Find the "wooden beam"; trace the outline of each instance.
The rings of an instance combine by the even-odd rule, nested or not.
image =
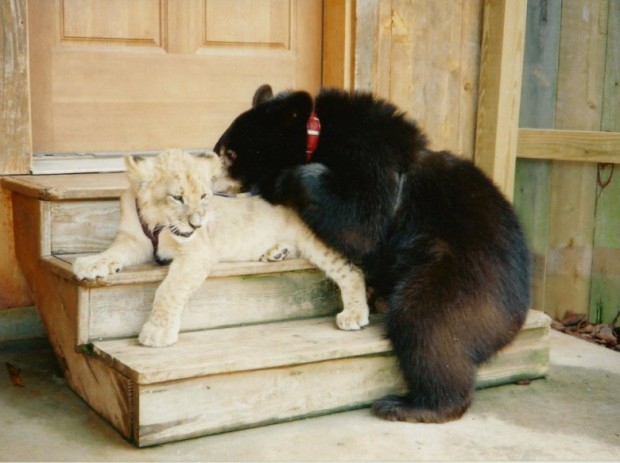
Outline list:
[[[354,85],[355,33],[355,14],[356,4],[355,0],[325,0],[323,7],[323,56],[322,87],[337,87],[352,91]]]
[[[12,174],[29,174],[31,151],[30,104],[29,96],[27,30],[27,0],[2,0],[0,4],[0,176]],[[13,227],[13,216],[10,192],[0,189],[0,270],[0,309],[31,306],[32,299],[18,264],[15,249]]]
[[[519,158],[590,162],[605,163],[620,163],[620,132],[579,131],[565,130],[520,129],[518,139],[517,154]]]
[[[29,92],[27,30],[27,9],[26,0],[10,0],[0,2],[0,72],[0,175],[29,173],[31,150],[30,108]]]
[[[524,50],[527,0],[485,0],[483,15],[483,29],[477,124],[474,162],[487,173],[509,199],[513,197],[519,114]]]

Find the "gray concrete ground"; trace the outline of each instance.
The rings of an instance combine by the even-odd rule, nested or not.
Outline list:
[[[525,386],[512,385],[477,391],[475,403],[469,412],[459,421],[441,425],[433,425],[385,422],[373,417],[367,409],[190,440],[146,449],[138,449],[129,444],[70,390],[58,375],[52,353],[46,345],[20,344],[0,347],[0,461],[388,461],[561,460],[592,461],[611,460],[620,461],[620,354],[555,332],[552,336],[552,361],[548,378]],[[24,387],[15,387],[10,381],[5,362],[20,367]]]

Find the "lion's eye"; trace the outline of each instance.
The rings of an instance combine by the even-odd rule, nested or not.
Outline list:
[[[177,195],[170,195],[171,198],[175,201],[181,204],[183,204],[184,203],[183,196]]]
[[[207,196],[207,194],[205,193],[201,195],[201,200],[204,200]]]

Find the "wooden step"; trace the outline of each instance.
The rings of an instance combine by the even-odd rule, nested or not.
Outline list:
[[[150,310],[155,289],[166,274],[167,268],[150,265],[128,268],[117,274],[92,282],[77,282],[70,268],[76,253],[96,253],[108,247],[116,232],[119,208],[118,197],[127,184],[123,174],[84,175],[2,178],[3,186],[12,190],[17,255],[60,365],[71,388],[131,442],[144,446],[365,406],[385,394],[402,390],[402,379],[379,320],[359,332],[344,332],[336,329],[333,312],[340,308],[339,290],[304,260],[268,264],[244,263],[219,264],[186,308],[179,343],[168,348],[154,349],[138,345],[135,336]],[[539,312],[530,312],[525,325],[512,344],[478,370],[478,388],[545,376],[549,357],[549,317]]]
[[[115,237],[120,217],[120,195],[129,185],[124,173],[110,173],[106,174],[81,174],[3,177],[1,180],[3,188],[14,192],[13,196],[14,208],[24,208],[28,204],[37,204],[38,212],[43,220],[39,223],[42,255],[56,255],[80,253],[94,253],[104,251]]]
[[[336,329],[333,317],[294,321],[181,334],[178,344],[168,348],[153,349],[140,346],[135,339],[94,342],[90,353],[128,379],[134,403],[139,404],[134,418],[134,439],[139,446],[153,445],[200,435],[205,435],[366,406],[385,394],[403,392],[403,383],[389,343],[383,335],[383,326],[377,317],[367,328],[357,332],[344,332]],[[481,368],[478,375],[478,387],[482,387],[544,376],[548,359],[548,322],[542,313],[531,312],[525,327],[514,342]]]
[[[221,263],[215,266],[211,275],[191,298],[182,315],[181,331],[191,331],[245,324],[251,324],[334,315],[342,308],[340,293],[336,285],[306,260],[297,259],[271,263],[253,262]],[[77,255],[43,256],[41,264],[46,270],[75,285],[81,305],[76,323],[76,344],[81,345],[96,340],[136,336],[150,313],[156,289],[167,273],[168,267],[149,264],[125,268],[122,272],[92,281],[78,281],[73,274],[71,266]]]

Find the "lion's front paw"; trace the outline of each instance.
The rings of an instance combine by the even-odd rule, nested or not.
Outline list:
[[[339,313],[336,318],[336,322],[339,329],[349,331],[354,330],[358,330],[369,324],[369,312],[367,307],[362,307],[355,309],[346,309]]]
[[[174,322],[168,321],[168,322],[148,320],[143,326],[140,332],[138,339],[141,345],[152,347],[162,347],[169,346],[178,342],[179,324]]]
[[[77,258],[73,265],[73,271],[79,280],[90,279],[94,280],[98,277],[105,277],[119,271],[123,268],[123,264],[117,259],[101,255],[95,255]]]
[[[290,257],[294,257],[298,254],[295,248],[289,244],[283,243],[278,243],[265,252],[259,259],[262,262],[275,262],[284,260]]]

